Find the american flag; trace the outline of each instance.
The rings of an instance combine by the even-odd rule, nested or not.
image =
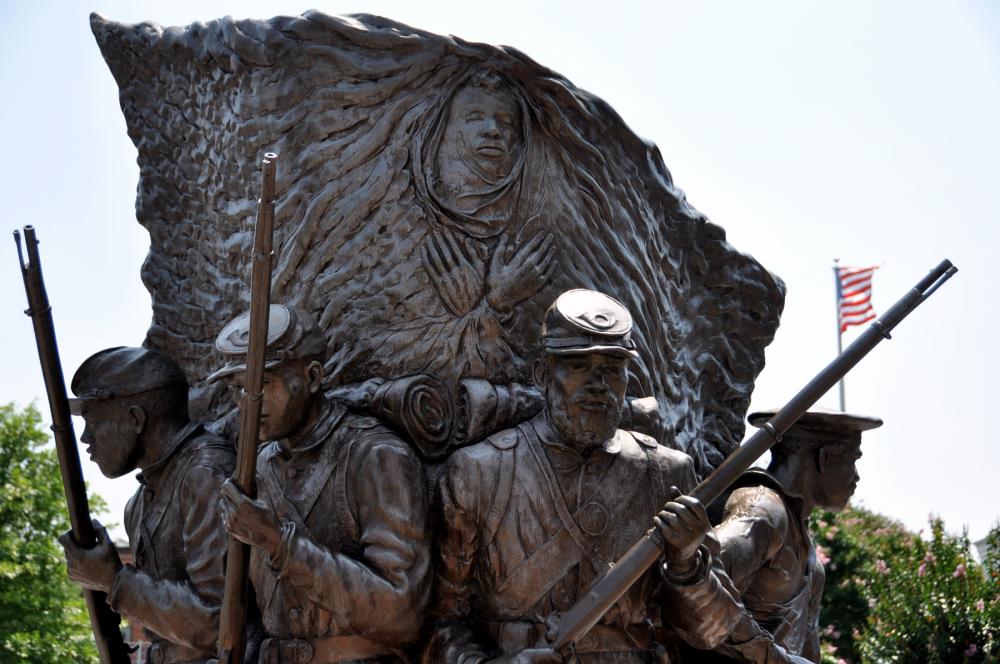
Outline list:
[[[876,314],[871,304],[872,276],[878,266],[866,267],[843,267],[837,266],[835,270],[837,278],[837,295],[840,330],[842,334],[849,327],[863,324],[875,318]]]

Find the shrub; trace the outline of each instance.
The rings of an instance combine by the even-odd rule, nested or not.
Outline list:
[[[971,559],[967,535],[950,536],[939,518],[930,519],[930,540],[925,540],[885,517],[860,508],[849,508],[838,515],[818,510],[813,516],[812,527],[822,559],[826,559],[827,579],[821,615],[824,662],[895,662],[906,663],[997,662],[1000,657],[1000,526],[990,533],[988,551],[982,566]]]

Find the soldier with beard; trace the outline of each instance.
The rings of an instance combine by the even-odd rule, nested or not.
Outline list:
[[[574,289],[561,295],[547,311],[541,333],[543,352],[534,367],[534,380],[545,392],[546,408],[533,419],[452,454],[439,484],[437,504],[440,527],[437,555],[438,591],[434,609],[435,631],[424,653],[424,661],[475,664],[485,661],[531,663],[559,661],[563,654],[534,646],[546,631],[544,616],[571,608],[591,582],[650,527],[650,514],[664,544],[664,563],[641,578],[584,638],[575,643],[575,655],[585,662],[647,662],[670,657],[662,643],[665,623],[689,645],[710,649],[725,637],[743,609],[719,581],[705,539],[712,530],[702,504],[682,495],[697,484],[691,458],[644,435],[619,429],[631,358],[637,356],[631,338],[632,318],[621,304],[602,293]]]
[[[124,520],[135,565],[123,565],[105,529],[95,521],[100,540],[92,550],[79,547],[68,532],[60,538],[66,554],[70,579],[86,588],[106,592],[111,608],[145,627],[152,643],[145,661],[155,664],[214,662],[220,609],[223,592],[226,536],[217,502],[219,489],[232,472],[236,454],[229,443],[188,418],[188,385],[182,370],[171,358],[150,349],[121,347],[100,351],[83,362],[70,384],[78,398],[71,401],[71,409],[87,422],[81,440],[105,476],[116,479],[138,468],[139,488],[126,507]]]

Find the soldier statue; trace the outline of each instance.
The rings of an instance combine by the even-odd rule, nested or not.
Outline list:
[[[618,301],[596,291],[572,290],[562,294],[546,312],[541,332],[543,352],[533,367],[534,382],[545,392],[546,408],[532,419],[452,454],[440,480],[437,499],[439,533],[436,551],[437,591],[433,612],[434,630],[423,661],[474,664],[488,660],[523,664],[559,661],[564,654],[535,646],[546,632],[545,617],[571,607],[591,582],[653,525],[664,543],[663,564],[646,573],[588,634],[575,643],[575,655],[586,663],[664,661],[670,655],[663,625],[695,647],[711,648],[724,638],[742,608],[727,591],[704,541],[712,529],[702,504],[682,495],[697,484],[692,459],[642,434],[619,429],[631,358],[635,357],[631,315]]]
[[[99,544],[90,550],[79,547],[67,532],[60,539],[66,554],[70,578],[85,588],[106,592],[112,609],[145,626],[151,642],[146,661],[155,664],[214,662],[220,609],[223,592],[226,537],[217,503],[218,492],[233,470],[236,452],[227,441],[188,419],[188,382],[178,365],[169,357],[147,348],[118,347],[101,351],[84,361],[70,384],[78,399],[71,400],[71,409],[87,423],[81,439],[105,476],[116,479],[137,468],[139,487],[125,509],[125,524],[134,563],[123,565],[105,529],[96,522]]]
[[[860,456],[861,432],[881,426],[881,419],[832,411],[812,410],[802,416],[771,451],[771,460],[767,470],[753,468],[743,474],[725,501],[722,519],[716,530],[721,547],[720,560],[740,594],[747,611],[787,652],[813,662],[820,662],[818,620],[825,574],[808,529],[808,519],[814,507],[842,510],[854,492],[859,478],[855,465]],[[762,411],[749,415],[750,423],[761,427],[774,415],[775,411]],[[757,660],[743,651],[736,661]],[[735,655],[726,643],[719,651]]]
[[[225,527],[232,536],[252,546],[250,576],[265,637],[260,646],[260,664],[323,664],[367,660],[396,661],[420,636],[431,588],[429,511],[425,476],[420,462],[407,444],[373,418],[354,415],[322,392],[327,342],[312,316],[304,310],[277,304],[270,307],[260,432],[256,474],[259,497],[250,500],[232,481],[225,484],[221,496]],[[245,373],[249,318],[248,312],[229,323],[219,335],[215,347],[229,362],[209,379],[228,378],[232,387],[241,388]]]

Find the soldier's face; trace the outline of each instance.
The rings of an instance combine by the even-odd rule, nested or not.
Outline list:
[[[820,497],[819,504],[823,507],[836,511],[843,509],[856,489],[859,478],[856,466],[857,461],[861,458],[860,443],[853,445],[826,445],[818,451],[820,468],[818,486]]]
[[[552,355],[547,356],[546,398],[552,424],[566,441],[584,446],[599,445],[612,437],[619,426],[627,383],[627,359],[599,353]]]
[[[140,437],[144,427],[145,419],[144,412],[140,416],[141,406],[131,405],[115,400],[97,402],[84,404],[82,408],[82,416],[85,422],[85,426],[81,439],[91,460],[97,464],[104,475],[110,478],[120,477],[135,469],[140,451]]]
[[[310,402],[319,386],[314,386],[311,364],[300,361],[289,361],[281,364],[264,372],[259,437],[260,442],[286,439],[294,434],[308,417]],[[234,375],[231,385],[237,395],[243,387],[244,373]]]

